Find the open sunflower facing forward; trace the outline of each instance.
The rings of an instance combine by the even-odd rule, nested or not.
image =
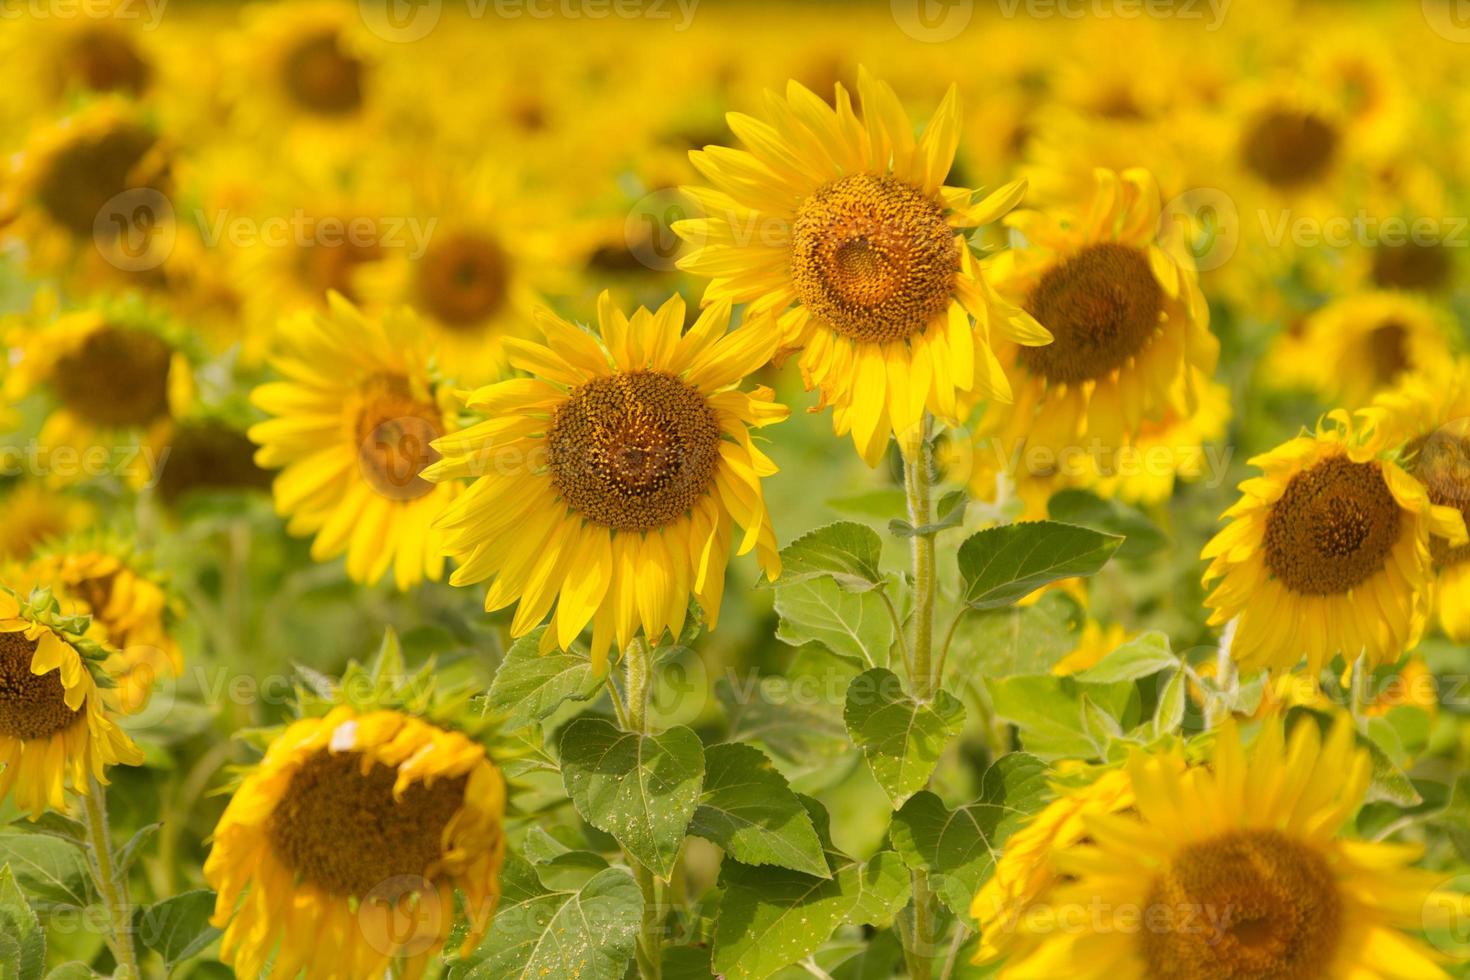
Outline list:
[[[1215,627],[1237,620],[1230,652],[1244,669],[1292,670],[1304,657],[1313,675],[1340,653],[1351,663],[1363,656],[1371,666],[1390,663],[1417,643],[1426,623],[1432,565],[1429,539],[1436,534],[1455,547],[1466,544],[1466,527],[1459,510],[1434,503],[1427,488],[1358,433],[1345,413],[1335,412],[1312,434],[1304,434],[1250,461],[1265,472],[1241,484],[1242,498],[1223,515],[1231,520],[1204,549],[1203,557],[1212,561],[1203,580],[1216,583],[1206,602],[1213,610],[1209,623]]]
[[[1024,193],[1024,183],[1009,184],[974,204],[972,189],[944,186],[958,145],[960,107],[953,87],[918,140],[907,115],[891,87],[859,72],[860,117],[843,85],[835,86],[835,109],[797,82],[789,82],[785,98],[767,94],[764,119],[731,112],[726,121],[748,150],[711,146],[690,155],[711,188],[685,188],[707,214],[673,226],[694,248],[678,262],[681,269],[710,278],[703,302],[751,303],[752,312],[778,314],[783,346],[800,350],[799,363],[805,382],[833,407],[834,431],[850,435],[863,459],[875,466],[893,433],[906,445],[918,435],[924,411],[956,423],[977,398],[1010,399],[1010,386],[990,347],[993,335],[1026,345],[1042,345],[1051,338],[1029,315],[993,294],[959,230],[989,224],[1014,207]]]
[[[91,625],[87,617],[65,616],[51,592],[41,588],[24,597],[0,587],[0,801],[10,796],[34,821],[48,808],[65,810],[67,787],[85,795],[93,779],[106,784],[106,766],[119,764],[138,765],[144,761],[142,752],[119,728],[103,702],[96,676],[108,651],[86,635]],[[10,580],[18,582],[26,577],[12,575]]]
[[[626,317],[604,292],[599,300],[596,336],[545,311],[537,318],[547,344],[507,339],[511,365],[532,375],[481,388],[469,395],[467,406],[489,418],[434,443],[443,458],[423,474],[434,481],[476,480],[441,516],[448,547],[460,563],[450,581],[461,585],[489,579],[487,611],[519,602],[511,633],[523,636],[552,614],[542,645],[568,647],[591,622],[593,661],[601,666],[613,641],[623,650],[640,628],[649,640],[682,630],[691,596],[697,599],[709,626],[716,624],[735,523],[744,528],[738,552],[756,550],[761,567],[772,580],[780,573],[776,542],[760,483],[776,467],[754,443],[749,430],[782,420],[788,414],[767,389],[739,390],[743,378],[769,360],[777,339],[774,331],[756,323],[726,334],[731,305],[717,300],[684,334],[685,305],[676,294],[654,313],[642,308]]]
[[[275,503],[293,535],[314,535],[312,558],[325,562],[345,553],[347,573],[356,582],[375,583],[391,568],[397,588],[406,590],[426,578],[437,581],[443,570],[442,534],[431,525],[455,493],[454,486],[436,486],[422,478],[422,471],[438,457],[429,444],[453,428],[453,415],[428,369],[428,353],[418,321],[404,310],[366,319],[342,296],[332,293],[327,314],[304,311],[283,322],[272,363],[285,380],[260,384],[252,394],[252,402],[274,417],[251,427],[249,437],[261,447],[255,457],[259,466],[282,469],[274,484]]]
[[[463,901],[464,951],[474,950],[488,929],[501,893],[499,877],[505,854],[506,781],[480,741],[453,725],[454,701],[444,705],[434,687],[432,664],[412,676],[403,674],[396,639],[390,634],[372,672],[351,664],[333,704],[303,705],[305,716],[274,735],[261,761],[241,781],[215,830],[204,876],[218,892],[213,923],[224,930],[220,953],[240,977],[303,975],[310,980],[381,977],[396,961],[405,964],[401,977],[417,978],[444,947],[458,917],[456,891]]]
[[[1470,903],[1466,896],[1437,890],[1442,876],[1409,866],[1421,853],[1414,845],[1353,839],[1342,831],[1364,802],[1372,770],[1368,752],[1355,744],[1352,723],[1342,717],[1324,738],[1314,720],[1302,719],[1286,738],[1281,720],[1267,721],[1248,752],[1232,722],[1218,736],[1209,765],[1185,765],[1179,753],[1135,754],[1125,770],[1135,809],[1126,813],[1089,812],[1080,817],[1089,842],[1055,849],[1049,864],[1061,881],[1020,922],[1012,956],[999,974],[1006,980],[1060,976],[1117,980],[1179,980],[1397,977],[1430,980],[1446,977],[1437,954],[1405,933],[1463,918]]]

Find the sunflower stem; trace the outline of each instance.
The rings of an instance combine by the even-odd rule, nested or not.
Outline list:
[[[1238,670],[1231,651],[1235,628],[1233,621],[1223,631],[1217,648],[1215,676],[1215,684],[1218,694],[1206,700],[1206,728],[1215,729],[1231,716],[1231,705],[1235,702],[1239,681]]]
[[[932,649],[937,585],[934,538],[932,534],[919,533],[910,538],[914,586],[914,598],[911,681],[917,698],[925,703],[932,698],[940,680],[935,676]],[[905,958],[913,980],[927,980],[931,977],[936,923],[935,899],[925,871],[912,871],[912,928],[906,937]],[[932,522],[932,450],[929,440],[933,420],[926,413],[916,444],[904,450],[904,485],[910,525],[916,529],[928,527]]]
[[[651,675],[651,654],[647,641],[640,636],[630,645],[625,655],[627,712],[629,729],[640,734],[647,732],[647,713]]]
[[[137,980],[141,976],[133,940],[130,906],[125,878],[118,873],[113,850],[107,813],[105,788],[94,776],[83,799],[87,838],[95,881],[104,901],[108,915],[109,945],[117,962],[119,980]]]
[[[640,974],[646,980],[661,980],[661,936],[662,924],[660,886],[654,874],[625,849],[624,856],[636,879],[644,900],[642,928],[636,944],[636,958]],[[652,652],[647,641],[639,636],[627,649],[624,656],[626,699],[626,729],[637,734],[645,734],[647,730],[647,715],[652,669]]]
[[[1360,654],[1353,662],[1350,685],[1350,710],[1355,723],[1359,729],[1366,729],[1365,719],[1367,699],[1367,686],[1369,671],[1365,654]]]

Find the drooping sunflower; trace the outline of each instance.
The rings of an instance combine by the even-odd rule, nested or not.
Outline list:
[[[1303,320],[1300,331],[1279,336],[1263,364],[1263,375],[1276,384],[1303,384],[1329,402],[1353,409],[1367,405],[1377,393],[1391,387],[1410,373],[1448,363],[1456,353],[1456,324],[1431,303],[1417,295],[1395,291],[1368,291],[1334,301]]]
[[[140,765],[144,754],[117,725],[103,700],[96,678],[110,652],[89,635],[90,620],[63,614],[55,597],[43,588],[22,597],[8,587],[0,588],[0,800],[12,795],[17,805],[36,821],[47,808],[65,810],[67,788],[86,795],[92,778],[105,785],[107,765]],[[26,575],[6,572],[8,581],[27,586]]]
[[[1407,932],[1450,923],[1470,909],[1466,895],[1438,890],[1442,876],[1410,866],[1422,852],[1416,845],[1355,839],[1342,833],[1365,800],[1372,767],[1368,752],[1355,744],[1352,722],[1341,715],[1324,738],[1315,719],[1302,719],[1286,737],[1281,719],[1268,720],[1248,751],[1232,721],[1219,732],[1209,764],[1185,765],[1178,750],[1152,754],[1137,750],[1125,771],[1134,806],[1129,813],[1089,813],[1080,820],[1088,841],[1052,850],[1049,865],[1061,881],[1020,924],[1020,935],[999,975],[1007,980],[1059,976],[1123,980],[1388,976],[1432,980],[1445,977],[1441,956]]]
[[[1380,394],[1363,414],[1379,444],[1398,452],[1401,465],[1426,487],[1431,502],[1455,509],[1470,524],[1470,362],[1462,359],[1450,366],[1415,375],[1394,389]],[[1436,535],[1429,540],[1435,569],[1433,596],[1441,628],[1456,642],[1470,641],[1470,545],[1456,544],[1448,536]]]
[[[456,889],[463,894],[468,926],[463,950],[475,949],[487,930],[500,895],[499,873],[505,856],[506,782],[482,745],[461,733],[394,709],[363,711],[342,704],[322,716],[295,721],[272,741],[262,761],[240,783],[217,827],[203,873],[218,893],[213,923],[224,930],[221,953],[240,976],[262,976],[269,962],[274,976],[379,978],[400,957],[408,962],[407,977],[418,977],[447,941],[455,919]]]
[[[748,150],[709,146],[690,157],[712,187],[685,188],[707,215],[675,223],[675,231],[693,247],[678,263],[683,270],[710,278],[703,302],[750,303],[753,314],[777,314],[784,347],[800,350],[798,361],[806,386],[821,390],[822,404],[833,406],[834,432],[851,437],[864,460],[875,466],[894,432],[905,449],[918,436],[924,412],[957,423],[979,397],[1009,401],[1011,388],[991,348],[995,337],[1026,345],[1042,345],[1051,338],[1030,316],[993,293],[959,230],[990,224],[1018,204],[1025,184],[1010,183],[974,204],[972,189],[944,187],[958,144],[960,112],[957,92],[952,88],[919,139],[892,88],[859,70],[860,117],[843,85],[835,86],[835,109],[797,82],[789,82],[785,98],[767,94],[764,119],[731,112],[726,120]]]
[[[749,430],[785,419],[787,411],[766,387],[744,392],[737,385],[769,359],[777,340],[775,331],[757,322],[728,333],[729,301],[715,301],[682,336],[686,305],[676,294],[653,313],[642,307],[627,317],[602,293],[596,336],[543,310],[537,319],[547,343],[507,340],[511,365],[532,375],[478,389],[466,403],[489,418],[434,443],[444,458],[424,472],[433,481],[476,478],[438,521],[459,564],[450,581],[457,585],[491,579],[485,602],[488,611],[519,603],[510,629],[521,636],[552,614],[542,647],[569,646],[591,622],[593,660],[601,666],[613,641],[623,650],[640,628],[649,640],[681,631],[692,595],[712,628],[717,622],[735,523],[744,529],[738,552],[755,551],[768,579],[779,575],[779,553],[759,482],[776,468],[753,441]]]
[[[1456,548],[1466,543],[1465,523],[1458,510],[1434,503],[1427,488],[1356,430],[1346,413],[1338,411],[1316,429],[1251,460],[1264,474],[1241,483],[1242,498],[1222,515],[1230,521],[1205,547],[1201,556],[1211,561],[1203,582],[1215,584],[1205,603],[1213,610],[1209,623],[1215,627],[1237,620],[1230,652],[1245,670],[1289,671],[1304,659],[1313,675],[1339,653],[1350,662],[1362,656],[1371,666],[1395,661],[1418,642],[1427,620],[1432,570],[1430,535],[1440,535]]]
[[[168,320],[135,303],[106,304],[51,317],[50,299],[40,301],[33,316],[24,317],[11,333],[12,363],[6,377],[6,396],[15,401],[41,390],[55,402],[39,432],[38,445],[48,456],[38,462],[50,484],[62,484],[111,473],[138,487],[153,476],[172,418],[185,409],[193,397],[193,373],[186,341]]]
[[[130,542],[95,537],[57,544],[44,550],[27,569],[34,581],[53,589],[66,607],[72,599],[81,605],[70,612],[90,616],[111,652],[103,667],[116,684],[115,698],[121,711],[132,714],[146,705],[155,681],[164,676],[177,676],[183,666],[182,654],[172,628],[176,609],[160,581],[143,566]]]
[[[1198,407],[1198,385],[1213,373],[1220,345],[1209,329],[1209,313],[1177,226],[1160,228],[1161,199],[1157,185],[1149,172],[1095,170],[1093,193],[1083,206],[1010,213],[1005,222],[1024,239],[1024,246],[998,254],[986,265],[1002,295],[1021,305],[1055,337],[1050,345],[1032,348],[1013,345],[1001,352],[1017,393],[1013,404],[989,410],[977,430],[983,435],[1000,435],[1005,443],[1040,446],[1059,453],[1078,446],[1097,458],[1135,441],[1146,422],[1163,422],[1173,412],[1192,416]]]
[[[262,467],[282,470],[273,485],[277,512],[288,519],[287,531],[298,536],[314,535],[312,557],[326,562],[346,553],[346,573],[355,581],[374,584],[391,568],[400,591],[441,576],[444,563],[443,534],[432,525],[456,492],[455,486],[430,484],[421,474],[439,456],[430,444],[456,427],[448,392],[428,371],[429,352],[418,320],[407,310],[366,318],[347,300],[333,292],[327,313],[303,311],[283,321],[271,363],[285,380],[262,383],[251,394],[252,403],[273,417],[251,427],[247,435],[260,446],[255,461]]]

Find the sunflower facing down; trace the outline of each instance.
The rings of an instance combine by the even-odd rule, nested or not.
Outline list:
[[[95,626],[105,635],[107,645],[113,652],[104,666],[117,685],[116,698],[122,712],[132,714],[145,707],[155,681],[162,675],[177,676],[183,667],[182,653],[170,627],[174,611],[162,585],[143,569],[132,550],[120,541],[101,541],[59,545],[42,553],[27,570],[36,581],[55,590],[61,599],[81,602],[80,612],[91,616]]]
[[[48,807],[64,811],[67,787],[86,795],[92,778],[105,785],[107,765],[143,763],[143,752],[117,726],[103,702],[93,671],[108,652],[85,635],[91,627],[86,617],[63,616],[51,592],[41,589],[23,599],[7,588],[0,588],[0,801],[9,796],[36,821]]]
[[[1380,394],[1362,414],[1379,444],[1398,451],[1400,462],[1408,472],[1426,486],[1430,501],[1457,510],[1470,524],[1470,361],[1461,360],[1446,368],[1412,376],[1395,389]],[[1429,542],[1436,572],[1433,593],[1441,627],[1456,643],[1470,641],[1470,545],[1455,545],[1448,537],[1435,535]]]
[[[842,85],[835,86],[835,109],[797,82],[789,82],[785,98],[767,94],[764,119],[731,112],[726,121],[748,150],[711,146],[690,156],[712,188],[685,188],[709,216],[675,223],[674,230],[694,248],[677,263],[686,271],[711,278],[703,302],[751,303],[752,312],[778,314],[783,346],[800,350],[798,361],[807,387],[821,389],[822,405],[832,405],[835,433],[850,434],[863,459],[875,466],[894,432],[907,452],[926,410],[945,421],[958,422],[979,397],[1009,401],[1011,388],[991,349],[994,335],[1022,345],[1044,345],[1051,338],[1028,314],[998,298],[986,282],[960,230],[989,224],[1017,205],[1025,184],[1011,183],[972,205],[973,190],[943,186],[958,145],[960,107],[953,87],[917,141],[908,117],[891,87],[859,71],[860,118]]]
[[[454,486],[435,486],[420,475],[437,456],[430,443],[455,427],[446,392],[431,378],[421,327],[408,311],[390,312],[379,318],[365,318],[347,300],[332,292],[327,314],[304,311],[283,321],[272,363],[285,380],[261,384],[252,392],[253,403],[274,417],[251,427],[248,436],[261,447],[255,457],[261,467],[281,469],[273,488],[278,513],[289,518],[287,530],[294,535],[314,535],[312,558],[325,562],[345,553],[347,573],[355,582],[376,583],[392,567],[396,586],[403,591],[425,579],[438,580],[444,567],[443,535],[431,525],[455,493]]]
[[[1185,766],[1179,753],[1136,753],[1125,770],[1135,809],[1127,813],[1088,813],[1081,818],[1089,842],[1053,850],[1052,871],[1063,880],[1015,926],[1012,954],[999,974],[1005,980],[1065,976],[1088,980],[1213,980],[1217,978],[1444,978],[1440,956],[1405,932],[1450,924],[1470,911],[1467,896],[1438,890],[1440,875],[1408,866],[1421,855],[1417,845],[1349,839],[1341,832],[1364,802],[1372,767],[1368,752],[1355,744],[1352,721],[1341,716],[1325,738],[1314,720],[1302,719],[1286,738],[1280,719],[1267,721],[1248,752],[1233,722],[1218,734],[1210,763]]]
[[[425,478],[441,482],[473,477],[475,481],[441,516],[449,550],[460,562],[450,581],[457,585],[490,579],[486,610],[519,604],[510,629],[523,636],[552,614],[541,646],[566,648],[592,623],[592,657],[600,668],[613,641],[623,650],[640,628],[649,640],[681,631],[692,595],[712,628],[717,621],[735,523],[744,528],[738,552],[756,550],[760,565],[772,581],[779,573],[779,553],[759,482],[776,467],[754,443],[749,430],[785,419],[787,412],[765,387],[745,392],[737,388],[745,376],[770,360],[776,332],[757,322],[726,334],[731,305],[717,300],[681,335],[686,306],[676,294],[654,312],[641,308],[630,317],[615,309],[607,292],[599,298],[596,336],[543,310],[537,319],[547,344],[506,340],[511,365],[532,375],[481,388],[468,397],[467,406],[489,418],[434,443],[443,459],[425,471]]]
[[[282,976],[378,978],[398,956],[408,960],[407,977],[420,977],[430,959],[446,945],[455,916],[456,889],[463,893],[469,924],[464,950],[473,950],[487,931],[500,893],[499,872],[504,859],[505,781],[480,744],[459,733],[394,710],[361,711],[340,705],[321,717],[296,721],[281,733],[237,790],[215,830],[204,876],[218,894],[213,924],[223,929],[222,956],[241,977]]]
[[[1265,473],[1241,484],[1242,498],[1223,515],[1231,520],[1202,551],[1211,562],[1203,581],[1216,584],[1205,602],[1214,610],[1208,623],[1217,627],[1238,620],[1230,650],[1243,669],[1292,670],[1304,657],[1313,675],[1339,653],[1351,662],[1363,655],[1371,666],[1392,662],[1417,643],[1426,623],[1432,567],[1430,537],[1438,534],[1455,547],[1466,544],[1466,527],[1459,510],[1435,504],[1425,486],[1354,431],[1346,412],[1334,412],[1313,434],[1302,435],[1250,461]]]

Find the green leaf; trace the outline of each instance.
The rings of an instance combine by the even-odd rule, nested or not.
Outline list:
[[[989,528],[968,538],[959,548],[958,561],[964,585],[963,600],[974,609],[993,609],[1011,605],[1043,586],[1061,579],[1094,574],[1103,567],[1122,542],[1121,538],[1076,526],[1047,521],[1039,521]]]
[[[831,578],[811,578],[791,583],[781,581],[775,588],[775,608],[780,618],[776,634],[778,639],[795,647],[815,641],[834,654],[864,667],[887,664],[894,639],[893,620],[879,591],[853,592],[845,589]]]
[[[1078,680],[1090,683],[1108,683],[1137,680],[1167,670],[1177,670],[1180,665],[1179,659],[1172,651],[1168,637],[1160,631],[1149,631],[1123,644],[1104,656],[1100,662],[1076,675]]]
[[[884,585],[884,578],[879,569],[882,541],[878,534],[866,525],[854,522],[837,522],[809,532],[781,550],[782,569],[781,584],[791,584],[814,578],[830,577],[845,589],[854,592],[868,591]]]
[[[135,936],[144,947],[159,954],[169,968],[200,953],[222,934],[208,922],[214,911],[216,897],[214,891],[196,889],[137,910],[134,920]]]
[[[986,686],[997,716],[1020,728],[1026,750],[1044,759],[1068,757],[1096,758],[1097,748],[1082,725],[1083,695],[1114,719],[1123,718],[1136,696],[1135,686],[1131,681],[1112,684],[1088,684],[1071,677],[1017,675],[1012,677],[986,679]]]
[[[1058,592],[1050,592],[1034,604],[979,612],[969,611],[954,635],[949,657],[949,674],[956,684],[968,683],[977,686],[982,678],[1047,673],[1076,646],[1077,605],[1072,599]]]
[[[941,689],[932,702],[923,704],[904,692],[899,677],[888,669],[876,668],[858,676],[848,688],[844,716],[852,740],[863,749],[875,777],[897,806],[927,782],[949,741],[961,731],[965,713],[963,704]]]
[[[853,753],[841,712],[843,692],[857,672],[845,661],[814,644],[796,650],[791,660],[779,674],[730,673],[716,680],[715,692],[729,721],[728,741],[759,743],[788,774],[793,770],[840,770]]]
[[[578,718],[563,730],[559,746],[564,786],[579,814],[591,825],[613,836],[648,868],[666,879],[670,875],[699,798],[705,769],[703,747],[694,732],[682,725],[653,736],[622,732],[604,718]]]
[[[45,972],[46,946],[45,935],[38,918],[18,885],[12,869],[7,865],[0,869],[0,976],[10,980],[39,980]]]
[[[1005,842],[1048,798],[1045,763],[1027,753],[1010,753],[999,758],[984,774],[980,799],[950,811],[936,794],[926,790],[917,793],[894,815],[889,837],[908,868],[927,871],[942,901],[956,916],[967,916],[972,897],[992,872],[996,856]]]
[[[92,880],[85,856],[73,843],[52,836],[7,834],[0,834],[0,864],[8,864],[24,892],[39,902],[75,908],[87,908],[93,900]]]
[[[156,834],[161,827],[161,822],[142,826],[119,850],[116,858],[118,874],[127,875],[138,857],[141,850]]]
[[[87,833],[85,826],[78,821],[57,812],[47,810],[35,821],[23,818],[10,824],[8,829],[22,833],[46,835],[70,842],[82,847],[86,847]]]
[[[46,975],[46,980],[93,980],[98,976],[92,968],[83,962],[70,962],[58,966]]]
[[[716,843],[737,860],[748,865],[774,865],[825,877],[829,873],[823,850],[807,810],[764,754],[753,746],[733,743],[711,746],[705,750],[705,787],[688,832]]]
[[[846,920],[853,925],[889,926],[908,902],[911,888],[911,880],[901,857],[895,851],[880,851],[864,864],[854,862],[851,866],[837,869],[838,882],[844,882],[850,876],[857,886],[857,898]]]
[[[1130,560],[1147,557],[1168,546],[1169,537],[1144,513],[1115,499],[1103,499],[1086,490],[1066,489],[1052,495],[1047,502],[1048,515],[1055,520],[1087,527],[1124,537],[1117,553],[1118,558]]]
[[[453,965],[448,975],[459,980],[541,980],[554,977],[576,977],[582,980],[622,980],[633,951],[643,915],[643,896],[628,872],[612,868],[600,871],[575,891],[552,891],[543,885],[529,864],[513,855],[508,858],[501,875],[502,897],[486,939],[468,961]]]
[[[1187,675],[1183,669],[1176,669],[1167,679],[1161,687],[1156,706],[1153,722],[1153,732],[1156,737],[1178,730],[1185,716],[1187,696]]]
[[[940,500],[937,510],[938,517],[934,522],[916,527],[906,520],[894,519],[889,522],[890,533],[901,538],[908,538],[920,536],[931,536],[947,529],[959,526],[963,523],[968,499],[964,490],[956,490],[948,493]]]
[[[489,705],[503,714],[505,728],[512,729],[545,719],[566,701],[588,701],[597,694],[603,682],[602,675],[594,671],[591,660],[584,652],[553,650],[544,655],[540,654],[539,645],[544,626],[521,638],[511,645],[495,674],[489,693]]]

